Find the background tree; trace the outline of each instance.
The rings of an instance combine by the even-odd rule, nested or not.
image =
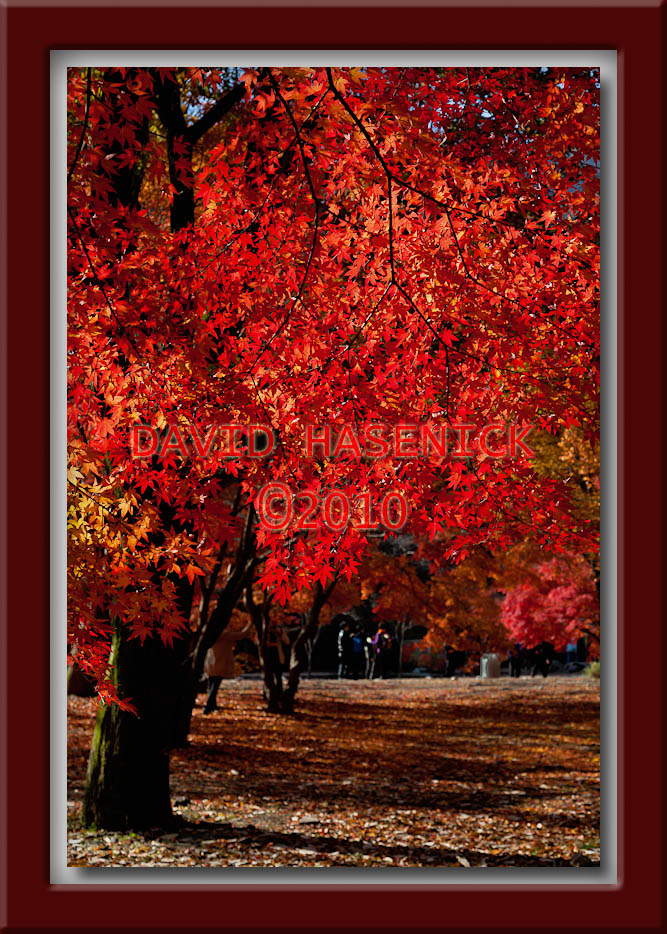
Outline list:
[[[566,555],[535,565],[532,582],[524,581],[507,593],[502,605],[502,619],[512,640],[531,648],[542,642],[550,642],[557,651],[563,651],[568,643],[576,643],[579,638],[586,637],[591,658],[599,658],[600,630],[599,598],[590,566],[581,556]]]

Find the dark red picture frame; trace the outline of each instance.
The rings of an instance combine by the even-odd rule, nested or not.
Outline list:
[[[2,740],[0,877],[3,931],[97,930],[300,930],[509,928],[662,929],[662,792],[661,715],[664,708],[661,641],[661,543],[663,438],[660,414],[665,328],[661,328],[663,239],[661,222],[666,207],[661,132],[665,89],[665,5],[603,3],[441,3],[420,7],[225,7],[220,4],[112,7],[75,0],[68,8],[13,2],[2,6],[3,144],[0,202],[3,206],[2,281],[7,283],[1,316],[2,426],[2,626],[0,647]],[[550,876],[543,886],[326,885],[260,884],[255,886],[57,885],[49,884],[49,681],[50,659],[49,553],[49,51],[56,49],[196,49],[212,47],[284,49],[610,49],[618,51],[619,141],[619,385],[619,690],[617,699],[619,728],[619,886],[576,885],[564,890]]]

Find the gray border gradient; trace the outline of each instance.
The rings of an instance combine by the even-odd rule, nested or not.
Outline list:
[[[621,885],[618,858],[619,826],[618,710],[619,706],[617,598],[617,455],[617,301],[618,135],[617,52],[594,50],[490,51],[358,50],[322,51],[249,51],[165,51],[91,50],[51,51],[51,423],[50,548],[51,640],[50,741],[51,759],[50,880],[52,885],[139,886],[148,888],[194,886],[320,885],[463,888],[556,887],[616,888]],[[309,66],[394,66],[601,67],[601,155],[602,251],[601,290],[602,383],[601,428],[602,489],[601,616],[603,620],[601,702],[601,860],[600,868],[457,868],[454,874],[445,869],[395,868],[265,868],[71,868],[66,866],[67,792],[66,746],[67,738],[66,673],[62,652],[66,641],[66,161],[66,67],[154,66],[211,67],[285,66]]]

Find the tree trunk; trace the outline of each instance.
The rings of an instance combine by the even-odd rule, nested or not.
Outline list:
[[[399,633],[399,645],[397,673],[398,677],[401,678],[403,671],[403,653],[405,633],[405,628],[406,624],[404,620],[401,620],[398,625]]]
[[[191,672],[186,669],[181,678],[181,686],[179,692],[180,701],[172,724],[170,745],[170,749],[180,749],[189,745],[189,736],[192,725],[192,714],[196,705],[199,692],[199,680],[194,678]]]
[[[203,673],[204,661],[208,648],[217,640],[229,623],[238,598],[238,594],[233,600],[223,601],[213,613],[183,662],[179,678],[179,686],[176,690],[176,708],[171,735],[171,748],[180,748],[187,745],[192,721],[192,716],[197,700],[200,679]]]
[[[169,824],[172,819],[169,783],[169,752],[170,730],[173,714],[173,680],[175,676],[176,657],[173,649],[166,647],[158,637],[148,637],[141,646],[139,639],[130,639],[118,623],[113,639],[110,663],[114,670],[114,680],[120,699],[130,698],[137,711],[136,715],[117,706],[103,704],[98,711],[89,761],[83,807],[83,824],[113,830],[142,829]]]
[[[306,643],[313,638],[319,623],[320,612],[327,601],[336,583],[336,577],[324,588],[319,581],[316,586],[314,599],[305,624],[297,636],[291,648],[287,685],[282,697],[282,713],[293,713],[295,697],[299,686],[301,673],[307,660]]]
[[[172,748],[180,748],[187,745],[191,726],[193,711],[196,705],[199,683],[203,673],[206,653],[226,628],[243,590],[252,578],[255,566],[256,544],[253,533],[255,513],[251,506],[246,516],[243,533],[235,563],[228,575],[226,583],[217,598],[213,611],[209,613],[210,604],[226,549],[223,547],[202,599],[199,625],[196,632],[191,633],[187,654],[183,661],[177,697],[177,711],[174,719],[171,744]]]
[[[167,135],[167,151],[170,181],[173,188],[173,197],[170,212],[171,230],[176,231],[194,223],[195,215],[195,204],[192,171],[192,143],[188,135],[188,128],[182,108],[179,84],[170,77],[162,78],[158,70],[153,72],[154,90],[159,115]]]
[[[196,142],[241,100],[245,93],[245,85],[236,84],[202,115],[194,124],[188,125],[185,118],[179,84],[171,77],[163,77],[158,69],[153,69],[154,94],[160,119],[165,129],[167,138],[167,151],[170,179],[174,192],[170,214],[171,230],[177,231],[195,223],[195,212],[194,181],[192,167],[193,148]]]
[[[169,751],[173,746],[174,728],[177,721],[189,641],[187,630],[170,645],[165,645],[159,635],[151,635],[142,642],[137,638],[130,638],[120,621],[116,619],[109,664],[119,700],[128,699],[136,710],[136,714],[113,705],[102,705],[98,712],[88,766],[83,811],[83,823],[106,829],[142,828],[167,825],[172,819],[169,785]],[[186,622],[190,617],[194,587],[186,578],[170,575],[175,589],[176,608]],[[167,529],[174,519],[172,507],[163,507],[162,526]]]
[[[263,646],[260,650],[260,662],[263,674],[264,682],[265,694],[267,702],[267,711],[277,713],[283,712],[283,700],[284,696],[282,671],[276,664],[275,652],[265,650],[267,646]]]
[[[269,712],[282,712],[283,690],[282,670],[279,661],[277,647],[269,644],[270,616],[272,598],[271,594],[264,594],[263,602],[259,605],[254,601],[252,578],[247,581],[245,588],[245,603],[252,620],[257,636],[259,660],[264,682],[264,697],[267,702]]]

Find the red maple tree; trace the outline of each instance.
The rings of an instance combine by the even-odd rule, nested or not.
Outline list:
[[[590,565],[578,556],[567,555],[541,563],[534,569],[532,581],[520,584],[507,593],[502,605],[501,616],[512,640],[530,648],[544,642],[550,642],[557,651],[563,651],[568,643],[576,643],[579,638],[589,637],[589,654],[594,658],[599,657],[600,630],[600,612],[599,599]]]
[[[346,527],[272,531],[257,525],[253,503],[264,483],[279,482],[320,502],[335,490],[377,502],[395,492],[408,504],[410,535],[431,540],[445,531],[442,559],[459,561],[480,545],[494,553],[528,537],[550,551],[595,551],[597,526],[572,514],[567,484],[535,472],[526,458],[389,456],[304,457],[306,426],[350,425],[361,438],[375,425],[529,425],[554,433],[575,425],[590,439],[598,434],[599,76],[589,69],[327,68],[169,69],[134,68],[69,72],[68,273],[69,640],[104,698],[117,704],[100,712],[91,798],[104,797],[98,744],[128,729],[132,800],[96,821],[136,821],[138,782],[146,788],[140,804],[157,819],[151,786],[163,782],[175,710],[167,686],[187,668],[189,707],[197,664],[253,579],[280,605],[301,589],[356,575],[369,540],[356,512]],[[236,456],[205,446],[209,427],[218,424],[269,425],[277,441],[272,457]],[[132,457],[131,440],[138,425],[153,426],[167,445],[167,457]],[[208,592],[204,626],[193,634],[189,625],[196,577]],[[118,705],[137,709],[142,725],[128,726]]]

